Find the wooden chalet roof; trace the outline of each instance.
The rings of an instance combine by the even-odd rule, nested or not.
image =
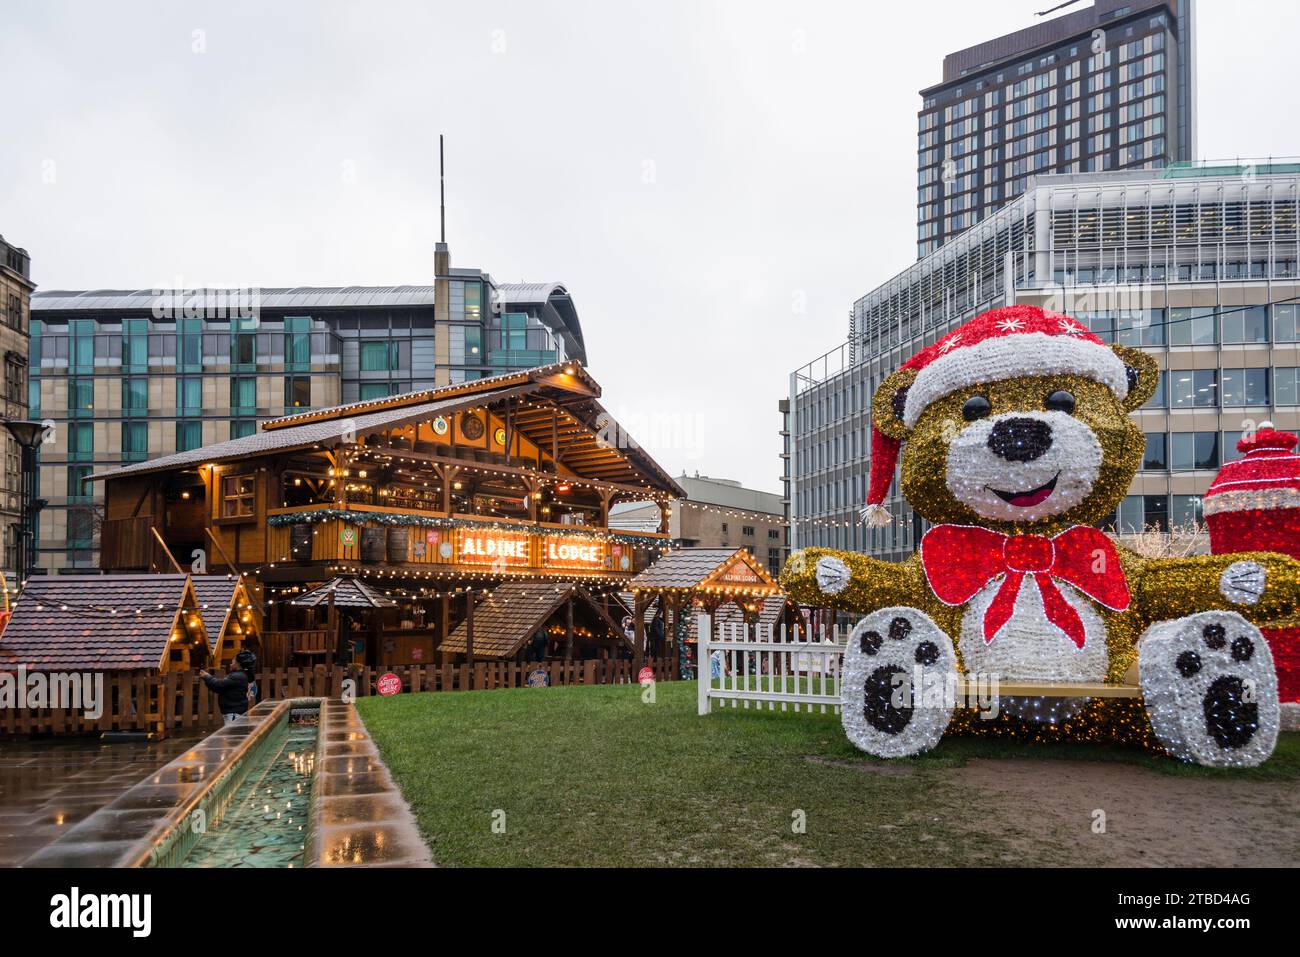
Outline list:
[[[633,592],[643,590],[681,589],[738,586],[774,594],[780,592],[780,586],[744,548],[680,548],[668,552],[636,576],[628,586]]]
[[[619,626],[585,590],[572,584],[557,584],[544,582],[512,581],[501,584],[475,606],[473,623],[475,658],[509,658],[516,654],[522,646],[571,595],[592,607],[616,634],[622,635]],[[463,621],[438,647],[439,652],[467,653],[467,625]]]
[[[382,594],[358,579],[351,577],[339,577],[323,584],[293,600],[292,604],[307,606],[324,606],[329,604],[331,591],[333,593],[333,603],[336,608],[380,609],[397,607],[398,603]]]
[[[191,576],[200,613],[213,639],[223,630],[238,596],[242,596],[242,600],[247,600],[247,593],[240,578],[232,575],[196,575]]]
[[[216,463],[320,446],[332,446],[342,443],[343,432],[337,419],[350,418],[349,427],[359,433],[425,419],[465,406],[481,402],[495,394],[490,392],[485,395],[447,399],[369,412],[357,411],[354,419],[344,414],[331,419],[312,420],[297,426],[276,431],[260,431],[248,436],[147,460],[89,476],[90,481],[186,468],[209,463]]]
[[[36,576],[30,578],[0,638],[0,667],[9,668],[25,665],[32,670],[91,671],[158,669],[170,640],[177,613],[188,594],[188,575],[162,575]]]
[[[443,387],[303,412],[267,421],[255,434],[90,475],[91,480],[157,472],[316,447],[332,447],[342,444],[345,431],[358,437],[430,419],[462,408],[484,406],[499,414],[509,409],[511,428],[541,449],[557,449],[561,473],[578,478],[642,487],[680,498],[686,494],[676,481],[617,424],[597,400],[602,389],[578,361],[569,361]]]

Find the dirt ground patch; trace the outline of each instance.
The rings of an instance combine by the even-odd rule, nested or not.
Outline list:
[[[968,794],[968,812],[958,824],[975,839],[980,832],[997,837],[1013,850],[1002,854],[1008,864],[1106,866],[1300,866],[1300,789],[1295,782],[1239,781],[1168,776],[1140,767],[1107,762],[975,759],[942,775],[945,782]],[[1093,832],[1094,811],[1105,812],[1105,833]]]

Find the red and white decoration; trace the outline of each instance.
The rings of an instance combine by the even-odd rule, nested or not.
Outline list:
[[[1129,387],[1127,370],[1122,360],[1100,339],[1073,318],[1037,307],[1020,305],[993,310],[972,319],[913,356],[900,368],[917,370],[917,376],[908,389],[902,411],[904,426],[914,428],[925,409],[936,400],[972,385],[1027,376],[1035,377],[1058,374],[1082,375],[1110,387],[1119,398],[1126,397]],[[873,428],[869,485],[864,517],[872,525],[889,524],[888,512],[882,507],[896,466],[901,442]]]
[[[1255,432],[1239,441],[1237,447],[1244,457],[1224,465],[1204,497],[1203,506],[1213,554],[1259,551],[1279,552],[1300,559],[1300,455],[1296,455],[1297,435],[1276,429],[1267,421]],[[1300,627],[1264,630],[1277,670],[1278,691],[1282,702],[1300,702]],[[1219,585],[1225,596],[1236,603],[1252,604],[1263,591],[1263,569],[1256,562],[1243,561],[1232,565]]]

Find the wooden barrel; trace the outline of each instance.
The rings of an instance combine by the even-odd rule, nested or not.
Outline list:
[[[292,559],[301,561],[310,560],[312,556],[313,525],[309,523],[297,523],[290,526],[290,555]]]
[[[389,562],[406,562],[408,558],[408,547],[409,529],[404,526],[392,526],[387,529],[387,557]]]
[[[386,530],[382,527],[362,527],[361,532],[361,560],[366,563],[372,563],[379,564],[385,562],[386,550]]]

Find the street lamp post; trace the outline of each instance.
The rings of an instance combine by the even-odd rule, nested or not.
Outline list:
[[[3,424],[22,449],[21,468],[21,489],[20,530],[16,561],[20,589],[35,563],[35,549],[36,533],[33,524],[37,513],[36,498],[36,470],[37,450],[44,440],[45,426],[42,422],[34,420],[5,420]]]

